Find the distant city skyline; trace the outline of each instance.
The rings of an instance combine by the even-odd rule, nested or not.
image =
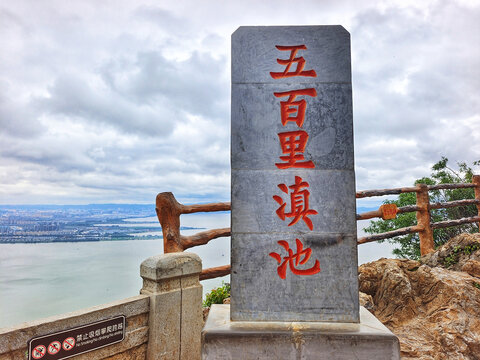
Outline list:
[[[303,1],[296,3],[285,1],[203,1],[159,2],[151,0],[91,1],[49,1],[35,2],[20,0],[0,4],[0,34],[2,41],[0,66],[0,204],[62,204],[129,203],[154,204],[156,193],[171,190],[182,204],[230,201],[230,35],[241,25],[342,25],[351,33],[356,179],[356,190],[410,186],[414,179],[429,175],[431,166],[445,155],[453,165],[458,161],[472,162],[480,157],[480,100],[478,96],[480,81],[480,2],[467,0],[445,1]],[[360,207],[380,203],[380,198],[359,200]]]
[[[155,216],[154,205],[130,205],[126,204],[110,205],[103,204],[99,205],[69,206],[0,206],[0,243],[32,243],[100,241],[161,239],[161,228],[157,220],[148,221],[144,218]],[[142,218],[141,227],[137,222],[124,221],[133,218]]]

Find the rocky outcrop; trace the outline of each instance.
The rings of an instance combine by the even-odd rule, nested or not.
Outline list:
[[[421,259],[421,262],[411,260],[383,259],[359,266],[359,281],[360,291],[371,297],[370,311],[395,334],[400,338],[402,359],[446,360],[455,359],[480,359],[480,234],[463,234],[453,239],[435,252]]]
[[[480,238],[480,234],[471,234],[465,233],[455,237],[432,253],[422,257],[421,262],[431,267],[435,267],[439,266],[451,270],[468,272],[471,275],[476,277],[480,276],[479,268],[480,262]]]

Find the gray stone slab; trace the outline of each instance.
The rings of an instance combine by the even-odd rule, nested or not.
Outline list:
[[[232,320],[277,321],[315,321],[338,322],[358,322],[358,277],[356,268],[345,267],[346,259],[356,259],[356,237],[339,234],[322,235],[309,233],[293,237],[289,234],[276,233],[273,240],[271,234],[237,234],[236,245],[232,250],[232,266],[231,289]],[[280,277],[277,271],[280,265],[269,253],[275,252],[284,258],[288,253],[277,241],[286,240],[292,250],[297,251],[296,241],[297,237],[306,248],[311,248],[312,254],[306,263],[297,267],[299,269],[308,269],[313,268],[317,259],[320,266],[320,272],[307,276],[295,275],[288,267],[285,280]]]
[[[351,235],[356,235],[356,210],[354,173],[350,171],[292,170],[285,171],[255,170],[232,170],[232,231],[234,235],[238,233],[273,233],[280,232],[293,234],[312,233],[345,233]],[[307,223],[302,219],[290,226],[295,217],[285,217],[284,221],[275,213],[282,205],[273,199],[273,195],[280,196],[287,205],[284,211],[288,214],[292,214],[291,199],[292,189],[288,189],[288,194],[282,191],[277,185],[284,184],[288,186],[295,184],[296,175],[310,186],[301,189],[309,191],[309,208],[315,210],[318,214],[305,216],[312,221],[313,231],[309,229]]]
[[[356,324],[349,323],[295,322],[256,322],[230,321],[229,310],[230,305],[213,305],[202,333],[202,360],[225,359],[264,360],[268,359],[299,360],[396,360],[400,359],[400,351],[398,338],[364,308],[360,308],[360,322]]]
[[[232,169],[278,169],[275,164],[283,162],[278,156],[283,156],[279,139],[278,133],[302,130],[308,133],[308,139],[304,153],[305,161],[312,160],[316,169],[326,169],[353,170],[354,165],[353,156],[353,124],[352,119],[351,84],[300,84],[296,86],[283,84],[241,84],[232,86],[232,120],[232,134],[231,153],[232,151],[231,163]],[[289,121],[284,127],[281,122],[280,107],[280,101],[287,101],[287,97],[279,98],[274,96],[274,92],[284,92],[294,89],[302,89],[306,86],[316,89],[317,97],[297,96],[295,100],[306,100],[305,121],[300,129],[295,122]]]
[[[308,50],[299,50],[297,55],[305,58],[305,70],[314,69],[316,73],[315,82],[324,82],[351,83],[350,34],[341,26],[284,26],[252,27],[245,26],[240,28],[232,34],[232,83],[292,83],[313,82],[311,77],[288,78],[275,80],[270,76],[270,72],[282,72],[286,67],[277,63],[277,59],[288,59],[289,51],[279,51],[275,45],[305,45]]]
[[[232,320],[269,320],[358,322],[358,298],[354,158],[349,35],[341,26],[313,26],[309,27],[242,27],[232,35],[232,273]],[[282,118],[282,105],[288,112],[287,117],[295,119],[305,109],[304,123]],[[292,141],[288,146],[297,150],[291,154],[281,140],[286,134]],[[295,99],[280,95],[292,91],[303,91]],[[304,149],[298,149],[298,140],[308,136]],[[286,266],[280,277],[278,271],[279,263]],[[291,46],[307,47],[293,53]],[[315,265],[316,260],[320,260],[321,272]],[[295,157],[295,161],[289,161],[287,154]],[[272,76],[271,72],[280,74],[279,78]],[[281,62],[290,58],[290,65]],[[297,178],[302,184],[295,188]],[[277,241],[285,241],[284,245],[285,249]]]

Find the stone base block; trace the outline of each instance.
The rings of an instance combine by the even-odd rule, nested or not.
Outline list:
[[[213,305],[202,333],[202,360],[230,359],[255,360],[271,359],[300,360],[348,360],[352,359],[361,360],[393,360],[400,359],[399,339],[377,319],[363,307],[360,308],[360,323],[287,322],[264,322],[230,321],[230,305]]]

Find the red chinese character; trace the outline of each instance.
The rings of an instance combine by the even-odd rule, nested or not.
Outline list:
[[[269,255],[275,259],[280,264],[277,269],[277,273],[282,280],[286,278],[287,263],[289,265],[290,269],[294,274],[299,275],[313,275],[321,271],[320,266],[319,260],[315,260],[314,266],[309,269],[297,269],[296,266],[305,264],[310,258],[312,252],[311,248],[303,249],[303,243],[298,239],[296,239],[297,252],[294,254],[290,248],[288,242],[281,240],[277,242],[288,252],[288,256],[283,257],[283,263],[282,263],[282,258],[280,254],[273,252],[272,251]]]
[[[318,214],[317,211],[309,208],[309,191],[303,188],[309,187],[309,183],[305,181],[299,176],[295,176],[295,184],[291,185],[287,188],[286,184],[279,184],[278,186],[281,191],[288,194],[288,188],[293,190],[290,195],[291,204],[289,213],[285,213],[286,204],[280,196],[274,195],[273,198],[280,206],[276,211],[276,213],[280,219],[284,221],[286,217],[294,219],[287,226],[291,226],[297,223],[301,219],[305,222],[309,229],[313,231],[313,224],[311,220],[308,216]]]
[[[297,95],[306,95],[314,97],[317,96],[316,90],[313,88],[308,89],[293,90],[285,92],[276,92],[273,94],[277,97],[283,97],[287,96],[289,97],[287,101],[280,101],[281,111],[281,117],[282,125],[285,126],[289,121],[296,122],[297,126],[302,127],[305,118],[306,106],[306,100],[294,101]],[[292,113],[296,113],[296,115],[290,116]]]
[[[281,163],[274,163],[279,169],[294,168],[315,168],[314,162],[310,161],[300,161],[305,159],[303,154],[305,150],[306,145],[308,138],[308,133],[304,131],[300,130],[299,131],[295,131],[280,133],[278,133],[279,138],[282,151],[282,153],[287,155],[282,156],[278,157],[285,162]]]
[[[277,45],[276,48],[281,51],[291,51],[289,59],[277,59],[277,63],[281,65],[287,66],[283,72],[270,72],[271,77],[275,79],[290,77],[298,76],[317,77],[315,70],[303,70],[305,66],[305,59],[302,57],[295,57],[298,50],[307,50],[307,47],[304,45],[288,46],[281,46]],[[289,72],[290,69],[293,63],[297,63],[296,66],[296,70]]]

